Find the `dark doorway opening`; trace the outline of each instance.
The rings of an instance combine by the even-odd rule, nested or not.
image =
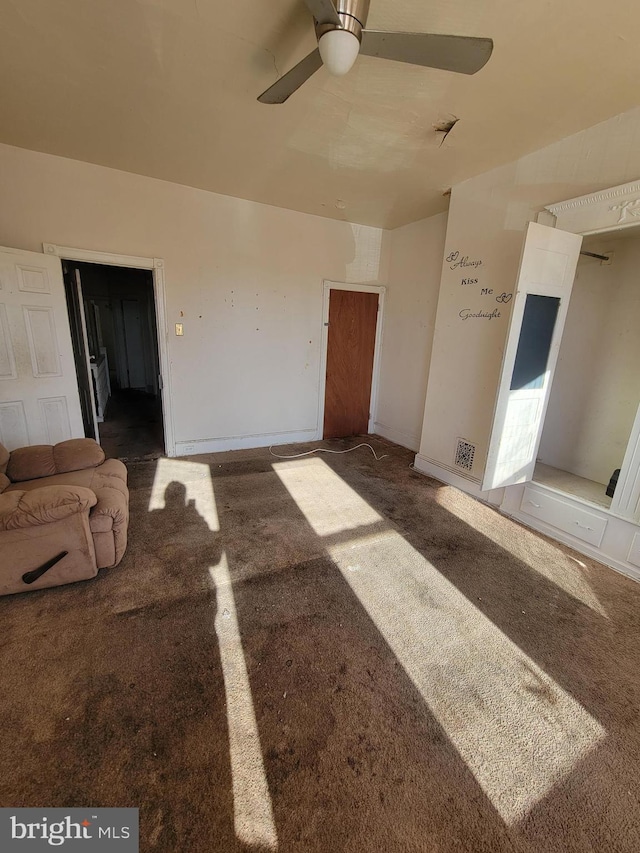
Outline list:
[[[152,271],[148,270],[64,260],[63,267],[80,395],[86,435],[97,439],[108,456],[127,460],[156,458],[164,453],[164,438],[155,299]]]

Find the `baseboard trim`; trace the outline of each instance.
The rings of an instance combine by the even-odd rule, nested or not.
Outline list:
[[[175,441],[175,456],[186,456],[209,453],[222,452],[231,450],[250,449],[279,445],[301,443],[317,440],[317,428],[279,433],[267,433],[181,441]]]
[[[418,451],[420,444],[420,436],[397,428],[391,427],[378,421],[374,421],[374,433],[383,437],[399,445],[414,451]]]
[[[455,473],[448,468],[441,465],[418,453],[415,458],[414,467],[422,473],[424,473],[449,485],[455,486],[466,492],[476,495],[480,495],[480,482],[475,478],[461,474]]]
[[[501,504],[504,492],[503,488],[489,491],[482,491],[480,481],[475,478],[465,477],[435,463],[421,454],[417,454],[414,463],[414,468],[420,472],[444,483],[455,487],[481,501],[497,507]]]

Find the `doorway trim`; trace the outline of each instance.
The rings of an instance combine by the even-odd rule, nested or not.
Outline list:
[[[166,322],[166,295],[163,259],[132,256],[69,247],[43,242],[43,250],[45,254],[57,256],[62,260],[85,262],[106,265],[148,270],[152,271],[154,292],[160,377],[160,383],[163,417],[165,452],[168,457],[175,456],[175,436],[172,405],[171,377],[169,368],[168,347],[168,330]]]
[[[318,419],[315,440],[323,439],[328,340],[329,306],[331,290],[351,291],[378,294],[378,308],[375,338],[371,394],[369,409],[368,432],[372,434],[377,412],[382,340],[386,286],[382,285],[354,284],[323,280],[323,300],[319,378]]]

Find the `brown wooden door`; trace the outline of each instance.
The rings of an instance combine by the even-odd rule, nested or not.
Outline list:
[[[378,294],[331,289],[330,293],[326,383],[323,438],[341,437],[368,433],[368,429],[378,305]]]

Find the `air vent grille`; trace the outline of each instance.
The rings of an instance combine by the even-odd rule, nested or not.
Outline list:
[[[474,459],[476,449],[475,445],[463,439],[458,439],[455,456],[454,463],[457,467],[461,468],[467,471],[472,471]]]

